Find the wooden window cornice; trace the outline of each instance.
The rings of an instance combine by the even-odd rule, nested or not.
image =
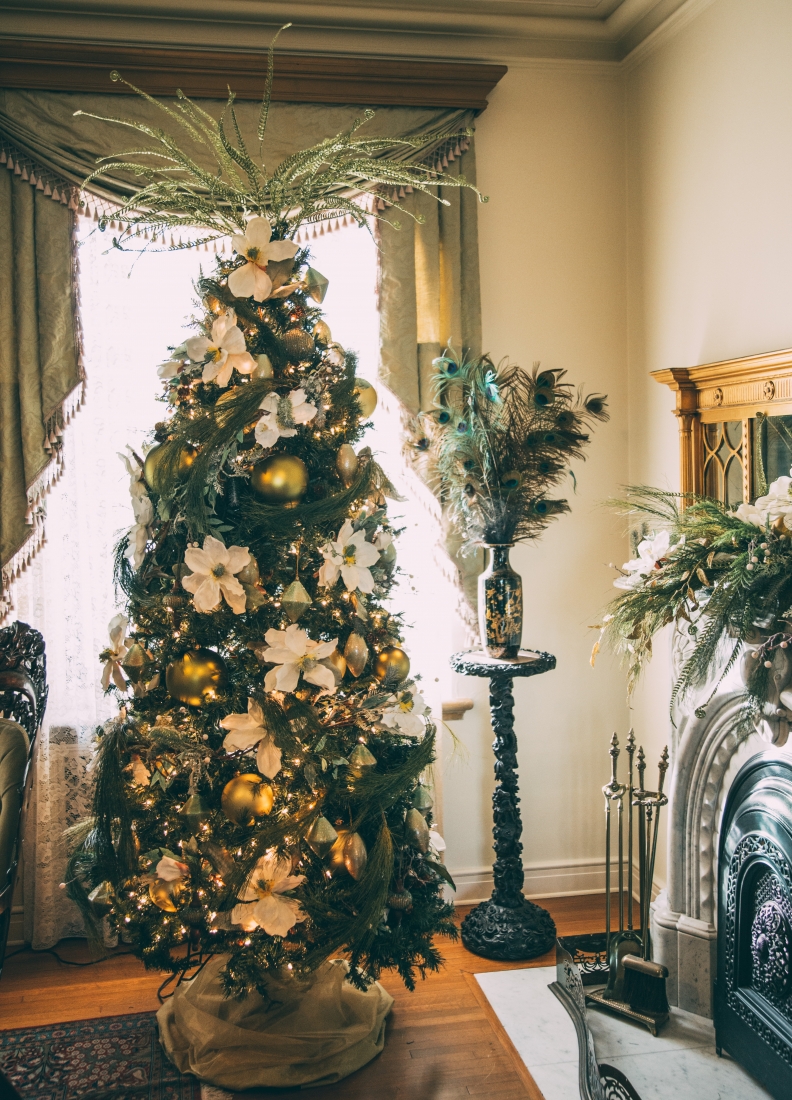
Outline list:
[[[230,84],[239,100],[258,100],[262,96],[266,74],[266,55],[260,51],[223,51],[51,42],[0,37],[0,87],[52,91],[129,94],[126,86],[110,81],[109,73],[117,68],[127,80],[154,95],[173,95],[179,87],[187,96],[226,99]],[[486,109],[488,94],[507,71],[506,65],[412,61],[376,58],[315,56],[278,52],[272,100],[279,101],[371,105],[429,106]]]

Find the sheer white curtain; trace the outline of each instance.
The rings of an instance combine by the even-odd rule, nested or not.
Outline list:
[[[86,403],[65,435],[65,473],[48,498],[47,545],[19,581],[15,593],[16,617],[39,629],[46,640],[50,697],[39,747],[23,859],[25,939],[37,947],[51,946],[63,937],[83,934],[79,914],[60,889],[67,857],[63,831],[86,814],[89,803],[89,767],[95,726],[110,716],[112,708],[101,692],[98,654],[108,644],[107,625],[116,610],[112,574],[112,551],[119,534],[133,523],[127,477],[118,455],[128,443],[138,451],[164,409],[155,399],[161,390],[155,368],[184,337],[184,326],[195,307],[193,283],[203,261],[211,271],[213,257],[192,251],[138,257],[109,250],[107,237],[86,224],[82,231],[80,283],[88,383]],[[406,641],[414,671],[422,673],[424,693],[437,719],[451,683],[448,656],[453,648],[455,586],[442,545],[438,503],[403,460],[401,420],[397,402],[378,384],[379,401],[368,443],[407,500],[389,505],[394,524],[405,527],[397,548],[402,580],[393,594],[392,611],[405,613]],[[331,281],[324,306],[335,340],[359,353],[362,375],[375,384],[379,351],[379,323],[376,300],[377,247],[368,233],[350,227],[312,240],[313,262]]]
[[[25,939],[35,947],[49,947],[63,937],[82,934],[80,915],[58,886],[63,879],[66,854],[63,830],[83,817],[89,807],[86,768],[91,758],[94,728],[111,714],[111,707],[101,691],[98,654],[107,644],[107,624],[116,610],[112,572],[112,548],[120,532],[132,524],[127,475],[118,456],[128,442],[137,450],[163,411],[156,398],[160,389],[155,366],[167,357],[167,347],[182,342],[186,317],[192,312],[193,284],[201,261],[211,257],[191,251],[139,258],[110,249],[108,235],[94,232],[91,222],[83,222],[80,255],[80,281],[88,384],[85,404],[64,435],[65,472],[47,500],[47,544],[14,588],[15,617],[39,629],[45,638],[48,667],[49,701],[39,745],[23,857],[23,894]]]

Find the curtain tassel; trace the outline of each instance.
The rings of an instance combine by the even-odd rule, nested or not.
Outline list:
[[[45,189],[44,184],[40,176],[39,175],[36,185],[36,190],[46,193]]]
[[[14,174],[18,176],[21,176],[21,169],[18,159],[14,167]]]
[[[52,190],[50,186],[49,182],[47,182],[44,188],[44,193],[46,197],[52,197]]]
[[[13,158],[9,155],[7,162],[7,166],[6,164],[8,170],[12,170],[14,169],[14,165]]]

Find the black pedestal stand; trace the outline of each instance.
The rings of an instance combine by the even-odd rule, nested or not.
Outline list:
[[[462,923],[462,942],[468,950],[483,957],[502,960],[525,960],[544,954],[553,947],[556,937],[555,923],[547,912],[524,897],[522,890],[524,880],[517,775],[517,742],[514,732],[512,678],[537,675],[555,668],[555,656],[540,652],[521,652],[515,660],[497,660],[481,652],[469,651],[452,655],[451,667],[462,674],[489,678],[491,719],[495,738],[494,742],[496,787],[493,796],[493,833],[496,858],[493,868],[494,886],[491,898],[471,911]]]

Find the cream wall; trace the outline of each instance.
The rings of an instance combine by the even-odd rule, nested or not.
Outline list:
[[[558,62],[510,68],[476,125],[478,184],[491,201],[479,209],[484,345],[496,360],[507,355],[528,368],[537,359],[546,367],[568,369],[570,381],[610,395],[611,422],[596,429],[588,461],[577,465],[578,495],[568,488],[573,513],[556,521],[536,545],[518,547],[511,556],[525,586],[526,621],[524,643],[556,654],[557,671],[515,684],[527,893],[549,895],[603,889],[603,817],[600,787],[608,778],[607,746],[612,731],[626,732],[624,677],[606,655],[592,671],[588,658],[597,633],[591,629],[612,591],[610,561],[624,562],[627,546],[622,523],[598,505],[617,491],[627,469],[624,184],[622,98],[616,67]],[[454,694],[477,696],[476,708],[453,727],[464,748],[444,767],[443,824],[448,845],[447,862],[459,885],[459,899],[488,896],[490,890],[492,757],[485,682],[455,677]]]
[[[648,377],[651,370],[687,366],[792,346],[792,4],[787,0],[716,0],[673,35],[662,35],[655,49],[625,66],[628,231],[629,481],[679,488],[677,433],[671,392]],[[671,677],[667,640],[657,645],[651,668],[634,701],[634,721],[652,747],[652,761],[671,736],[667,707]]]

